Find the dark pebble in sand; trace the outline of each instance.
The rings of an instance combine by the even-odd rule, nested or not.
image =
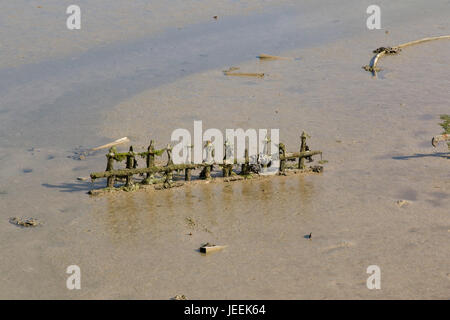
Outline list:
[[[23,172],[26,173],[30,173],[34,170],[30,169],[26,168],[28,169],[23,169]]]
[[[47,158],[47,160],[51,160],[55,158],[53,155],[49,155]]]

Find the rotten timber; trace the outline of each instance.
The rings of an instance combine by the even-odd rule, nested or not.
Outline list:
[[[286,175],[286,170],[293,174],[301,172],[308,173],[314,172],[319,173],[323,171],[323,166],[317,166],[306,168],[305,159],[312,161],[312,156],[322,155],[322,151],[310,151],[306,143],[307,134],[303,132],[301,136],[301,143],[299,152],[287,153],[283,143],[278,144],[278,152],[272,152],[272,156],[266,154],[267,150],[258,155],[258,160],[250,160],[249,153],[246,148],[244,159],[227,159],[227,152],[230,146],[227,141],[224,145],[225,155],[223,163],[217,163],[209,156],[203,163],[197,164],[192,163],[180,164],[174,164],[172,160],[172,147],[168,144],[166,148],[155,150],[155,141],[151,140],[146,152],[134,152],[132,145],[127,152],[118,153],[115,146],[111,147],[106,155],[107,161],[106,170],[102,172],[94,172],[90,174],[92,181],[103,178],[107,178],[106,189],[91,190],[89,194],[97,194],[117,190],[133,191],[141,188],[152,187],[157,190],[167,189],[184,185],[185,183],[174,181],[174,174],[178,172],[177,179],[184,170],[184,181],[189,182],[192,178],[192,172],[197,169],[201,170],[199,177],[202,180],[212,180],[212,173],[215,166],[221,167],[222,175],[225,182],[241,180],[254,177],[253,173],[264,175],[267,166],[266,157],[279,161],[278,175]],[[161,156],[165,151],[167,155],[167,165],[156,165],[156,157]],[[114,169],[115,162],[125,162],[126,166],[122,169]],[[144,158],[146,167],[138,168],[137,158]],[[133,179],[134,175],[144,176],[141,181]],[[286,163],[289,161],[299,162],[293,167]],[[116,187],[116,182],[125,182],[122,186]],[[240,168],[237,173],[233,172],[233,167]],[[211,143],[204,146],[211,149]],[[277,158],[272,158],[275,154]]]
[[[377,65],[379,61],[383,56],[388,55],[392,55],[399,54],[402,49],[406,47],[426,42],[443,39],[450,39],[450,35],[446,35],[444,36],[430,37],[417,40],[401,44],[397,46],[393,47],[381,47],[373,51],[376,55],[372,58],[369,64],[362,67],[365,70],[372,73],[373,77],[377,75],[377,72],[382,71]]]
[[[211,164],[201,163],[203,164],[183,164],[164,166],[156,166],[147,168],[125,169],[112,170],[103,172],[95,172],[90,175],[91,179],[105,178],[113,176],[124,176],[140,174],[146,174],[165,173],[173,171],[182,170],[189,170],[207,167],[211,167]],[[297,158],[301,158],[301,159],[316,155],[322,154],[322,151],[307,151],[303,152],[289,153],[284,156],[280,156],[280,161],[293,160]],[[244,164],[246,163],[239,162],[235,159],[235,164]],[[223,166],[223,164],[216,164],[220,166]],[[304,169],[304,165],[300,169]]]
[[[431,142],[433,146],[433,147],[437,147],[437,146],[439,143],[440,142],[450,141],[450,135],[448,134],[441,134],[443,135],[438,135],[433,137]]]

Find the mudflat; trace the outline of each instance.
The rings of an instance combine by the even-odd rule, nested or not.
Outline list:
[[[378,1],[383,11],[382,30],[367,30],[364,13],[371,1],[320,1],[234,2],[210,1],[200,11],[195,1],[180,1],[169,7],[165,1],[153,1],[149,4],[116,1],[108,6],[79,0],[83,19],[81,31],[65,29],[66,4],[48,0],[39,8],[24,0],[9,2],[1,12],[0,103],[0,158],[3,164],[0,169],[0,298],[71,299],[169,299],[179,294],[194,299],[450,299],[449,241],[450,229],[450,155],[446,145],[431,146],[431,138],[441,132],[439,115],[449,113],[449,40],[431,42],[404,49],[399,55],[382,58],[378,78],[360,68],[372,59],[372,50],[422,38],[450,34],[449,1]],[[105,169],[105,149],[78,161],[77,152],[127,136],[138,152],[154,139],[159,148],[168,144],[172,131],[179,128],[193,129],[193,120],[202,120],[204,128],[280,128],[280,139],[290,151],[297,151],[302,130],[308,132],[310,149],[322,150],[325,170],[322,174],[284,176],[226,183],[200,183],[168,190],[127,192],[91,197],[86,192],[104,186],[104,180],[94,183],[76,179]],[[71,265],[81,267],[81,290],[66,289],[67,267]],[[368,290],[366,283],[370,264],[381,268],[381,290]],[[11,217],[33,217],[40,225],[22,228],[10,222]],[[223,70],[238,66],[239,72],[265,74],[262,78],[225,76]],[[198,247],[209,242],[227,247],[210,255],[199,254]],[[261,53],[290,59],[259,60]]]

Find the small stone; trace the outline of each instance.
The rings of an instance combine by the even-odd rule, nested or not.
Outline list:
[[[39,225],[40,225],[40,223],[37,219],[33,218],[23,218],[14,217],[10,218],[9,222],[18,226],[25,227],[35,227]]]

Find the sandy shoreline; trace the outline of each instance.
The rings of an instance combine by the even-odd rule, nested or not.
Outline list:
[[[433,150],[430,137],[441,132],[439,114],[449,113],[448,41],[429,43],[405,50],[398,56],[382,59],[383,71],[378,80],[360,68],[368,63],[374,49],[432,35],[450,34],[449,4],[439,0],[432,6],[382,3],[386,10],[385,30],[371,32],[364,29],[364,19],[349,13],[349,7],[319,7],[287,2],[268,8],[251,1],[224,8],[214,2],[205,14],[207,18],[223,8],[229,14],[203,32],[209,21],[193,25],[196,15],[163,24],[164,14],[154,24],[154,34],[144,35],[131,28],[125,33],[108,35],[99,17],[98,27],[108,45],[97,49],[87,34],[79,45],[89,48],[72,54],[64,52],[64,40],[55,46],[55,57],[21,65],[13,60],[0,59],[0,108],[2,144],[0,158],[9,165],[1,167],[0,197],[2,206],[0,228],[0,298],[168,299],[180,293],[192,299],[449,299],[450,285],[448,254],[450,187],[448,150],[444,144]],[[126,135],[136,147],[144,147],[154,138],[160,147],[167,143],[174,128],[192,129],[193,120],[202,120],[205,128],[280,128],[280,139],[294,152],[303,129],[311,135],[310,148],[324,151],[325,172],[321,175],[278,177],[269,180],[200,185],[157,192],[124,193],[92,198],[87,195],[91,183],[76,181],[76,177],[105,169],[104,152],[98,152],[82,161],[70,158],[78,146],[91,147]],[[66,290],[66,268],[73,263],[82,267],[82,290]],[[366,268],[373,263],[382,267],[382,290],[368,290]],[[44,223],[37,228],[21,229],[7,222],[10,216],[34,216]],[[226,78],[222,71],[232,66],[240,67],[243,72],[265,72],[264,79]],[[205,241],[228,245],[225,251],[204,257],[195,250]],[[262,52],[296,58],[288,61],[260,61],[255,57]],[[22,39],[26,53],[39,47],[30,46],[26,36]],[[128,23],[133,11],[120,13]],[[20,45],[9,38],[1,46]],[[395,201],[406,200],[409,205],[399,208]],[[247,4],[245,17],[235,13]],[[362,18],[368,2],[359,4]],[[127,43],[122,40],[132,33],[134,38]],[[42,30],[39,36],[53,38]],[[312,232],[311,242],[303,237]],[[120,15],[112,8],[110,15]]]

